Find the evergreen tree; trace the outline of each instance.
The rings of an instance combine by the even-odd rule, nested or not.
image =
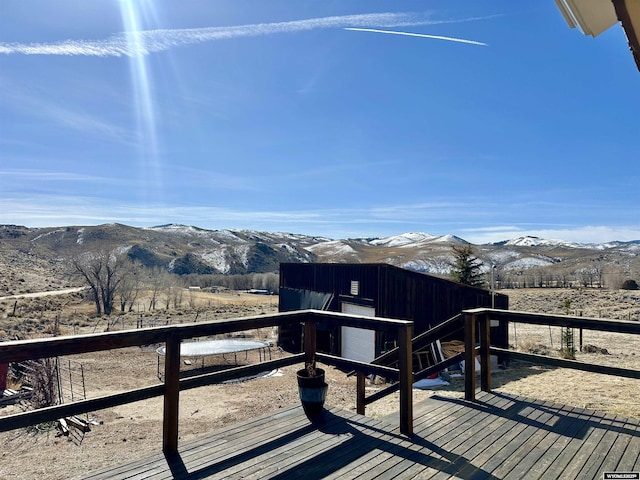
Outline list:
[[[475,254],[472,247],[468,243],[463,245],[454,245],[452,249],[454,257],[454,261],[451,274],[454,281],[460,283],[477,287],[483,287],[485,283],[484,278],[484,274],[480,271],[483,264]]]

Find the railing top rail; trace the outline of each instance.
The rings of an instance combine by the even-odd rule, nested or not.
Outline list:
[[[307,319],[310,314],[314,320],[321,321],[331,321],[339,323],[342,325],[358,327],[368,329],[381,329],[390,330],[402,327],[413,325],[414,321],[377,317],[373,317],[348,313],[314,310],[304,310],[300,312],[305,314]]]
[[[583,317],[555,314],[548,314],[506,310],[486,308],[477,308],[462,311],[462,313],[476,315],[485,314],[489,315],[492,320],[504,320],[513,322],[555,326],[581,328],[585,329],[621,333],[640,334],[640,322],[623,320]]]
[[[182,339],[248,330],[309,320],[334,322],[347,326],[366,328],[391,329],[410,325],[414,322],[314,310],[302,310],[245,317],[175,325],[145,328],[121,331],[12,341],[0,343],[0,363],[6,363],[48,357],[81,354],[90,352],[145,345],[165,342],[168,336],[175,335]]]

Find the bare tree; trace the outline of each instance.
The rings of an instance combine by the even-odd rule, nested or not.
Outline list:
[[[131,311],[141,289],[142,282],[141,281],[141,266],[131,262],[125,269],[123,273],[122,279],[118,293],[120,302],[120,309],[121,313],[126,313],[127,311]]]
[[[603,266],[599,263],[593,267],[593,271],[595,279],[598,285],[598,288],[603,288],[604,286],[604,274],[605,274]]]
[[[182,293],[183,289],[181,283],[180,277],[165,271],[161,274],[162,283],[162,287],[164,291],[164,298],[165,310],[169,310],[172,303],[176,309],[178,304],[182,302]]]
[[[266,290],[270,292],[274,292],[278,291],[279,283],[279,276],[275,273],[259,273],[251,275],[252,288]]]
[[[593,267],[585,267],[576,272],[578,276],[579,280],[583,287],[593,287],[597,279],[598,281],[598,271]]]
[[[165,270],[159,267],[155,267],[150,271],[148,272],[148,276],[147,280],[149,285],[151,297],[149,303],[149,310],[153,310],[156,309],[160,292],[164,286],[164,280],[167,273]]]
[[[125,260],[123,255],[114,250],[108,250],[104,249],[96,253],[92,252],[86,252],[71,258],[71,265],[73,270],[73,274],[82,278],[90,289],[96,307],[97,315],[110,315],[112,311],[117,291],[123,280],[123,267]]]
[[[184,289],[182,288],[175,288],[174,291],[173,301],[175,310],[176,309],[178,309],[182,307],[183,295]]]

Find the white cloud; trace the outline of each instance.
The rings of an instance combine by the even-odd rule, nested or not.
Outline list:
[[[6,178],[10,178],[12,182],[35,181],[40,180],[50,182],[90,182],[102,184],[107,183],[123,184],[120,178],[113,178],[95,175],[89,175],[80,173],[63,171],[48,171],[29,169],[7,169],[5,170],[0,170],[0,176]]]
[[[23,87],[10,86],[5,88],[7,92],[6,99],[13,107],[29,114],[55,122],[59,126],[87,134],[97,138],[127,144],[134,144],[134,135],[121,126],[107,122],[92,114],[71,109],[59,103],[42,98],[31,92],[27,92]]]
[[[69,40],[51,43],[0,43],[0,54],[49,55],[115,57],[124,56],[134,57],[168,50],[172,48],[211,41],[253,36],[258,36],[333,28],[358,27],[366,28],[375,27],[393,27],[463,22],[477,19],[432,20],[429,13],[374,13],[316,18],[294,21],[244,25],[238,26],[183,29],[162,29],[142,31],[127,34],[123,33],[113,35],[105,39],[91,40]]]

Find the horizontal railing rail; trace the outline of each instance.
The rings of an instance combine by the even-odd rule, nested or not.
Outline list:
[[[362,373],[366,375],[378,375],[397,382],[399,379],[399,372],[398,368],[357,361],[322,353],[316,353],[316,358],[326,364],[334,366],[343,370],[351,370]]]
[[[481,391],[491,391],[491,368],[490,355],[494,354],[506,358],[518,359],[540,364],[636,379],[640,378],[640,371],[631,369],[607,366],[560,358],[525,353],[492,346],[490,336],[490,321],[496,321],[562,327],[636,335],[640,334],[640,323],[632,321],[570,316],[483,308],[463,310],[465,329],[465,399],[474,400],[476,385],[475,358],[479,353],[481,370]],[[480,347],[475,347],[478,342]]]
[[[160,343],[164,343],[169,335],[176,335],[181,339],[207,336],[295,323],[302,323],[313,317],[326,322],[336,322],[343,326],[381,330],[392,330],[411,322],[406,321],[313,310],[299,310],[301,311],[285,312],[233,319],[157,327],[150,327],[133,330],[69,336],[34,339],[5,342],[0,343],[0,363],[16,362],[33,359],[79,354],[105,350]],[[234,329],[229,330],[231,321]]]
[[[619,333],[640,334],[640,322],[625,320],[595,318],[589,317],[582,317],[552,314],[545,314],[528,312],[483,308],[465,310],[462,314],[483,315],[490,315],[492,320],[500,320],[518,323],[523,323],[564,327],[582,328],[588,330],[603,331],[615,333]]]
[[[519,352],[502,348],[490,347],[490,354],[500,355],[505,358],[519,360],[539,364],[578,370],[622,377],[640,379],[640,371],[631,369],[589,363],[568,359],[550,357],[542,355]]]
[[[400,408],[402,420],[401,431],[409,436],[412,432],[411,373],[411,346],[410,341],[413,322],[407,321],[312,310],[302,310],[233,319],[138,329],[134,330],[5,342],[0,343],[0,363],[18,362],[43,358],[83,354],[93,352],[155,344],[165,344],[164,383],[105,396],[78,401],[0,417],[0,432],[35,425],[40,423],[160,396],[164,396],[163,431],[163,451],[170,453],[177,452],[178,432],[178,404],[180,391],[214,384],[301,362],[315,362],[316,355],[315,334],[315,322],[332,323],[336,325],[387,331],[397,331],[399,338],[409,339],[399,356],[401,360],[398,369],[358,363],[336,357],[327,356],[323,359],[329,364],[347,364],[351,362],[352,367],[372,369],[398,379],[401,391]],[[182,340],[290,324],[302,322],[305,326],[305,352],[297,355],[180,379],[180,344]]]

